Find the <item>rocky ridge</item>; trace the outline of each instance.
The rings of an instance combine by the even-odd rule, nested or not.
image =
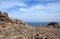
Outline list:
[[[57,26],[59,26],[58,24],[56,24],[56,27],[54,23],[51,24],[51,23],[48,24],[48,26],[38,26],[38,27],[33,27],[28,25],[28,24],[25,24],[23,21],[14,18],[9,18],[7,13],[5,12],[4,13],[0,12],[0,39],[60,39],[60,28],[57,27]],[[54,24],[54,25],[52,25],[52,24]],[[52,26],[51,28],[50,26]],[[54,27],[53,26],[54,26]],[[56,28],[57,27],[57,28]]]

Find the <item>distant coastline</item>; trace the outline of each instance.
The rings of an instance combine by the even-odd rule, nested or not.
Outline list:
[[[49,22],[24,22],[31,26],[39,26],[44,25],[44,26],[48,25]],[[60,24],[60,22],[56,22],[59,24]]]

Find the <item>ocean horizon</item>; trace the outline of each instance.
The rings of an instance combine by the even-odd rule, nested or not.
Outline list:
[[[33,26],[41,26],[42,25],[46,26],[50,23],[48,22],[26,22],[28,25]],[[60,24],[60,22],[56,22],[59,24]]]

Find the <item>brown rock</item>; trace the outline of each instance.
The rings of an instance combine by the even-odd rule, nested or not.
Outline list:
[[[56,22],[51,22],[46,26],[58,27],[58,23]]]
[[[2,13],[0,10],[0,15],[1,17]]]
[[[6,12],[4,12],[3,15],[4,17],[8,17],[8,13]]]

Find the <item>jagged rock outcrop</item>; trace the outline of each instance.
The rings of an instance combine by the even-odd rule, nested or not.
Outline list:
[[[56,22],[51,22],[46,26],[48,26],[56,28],[60,28],[60,25]]]
[[[4,13],[0,12],[0,39],[60,39],[60,29],[51,27],[44,26],[34,27],[30,26],[26,24],[22,21],[14,18],[9,18],[7,13],[5,11]]]
[[[51,22],[47,25],[50,26],[48,25],[53,25],[54,26],[59,24],[56,22]]]
[[[5,11],[3,14],[0,10],[0,21],[5,21],[9,19],[8,15]]]

